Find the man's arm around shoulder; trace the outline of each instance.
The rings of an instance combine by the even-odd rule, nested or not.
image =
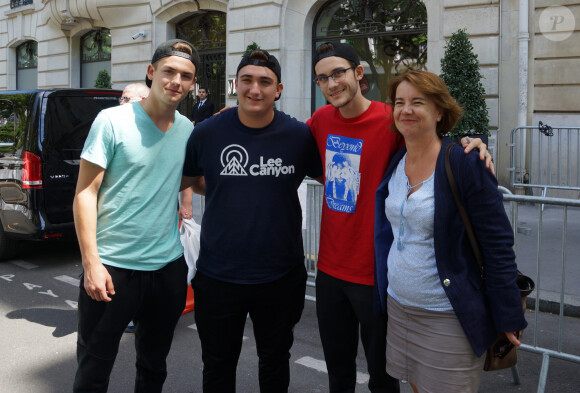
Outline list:
[[[97,217],[97,200],[98,192],[102,183],[105,169],[81,158],[80,167],[73,208],[75,227],[79,243],[84,271],[84,287],[88,295],[94,300],[110,302],[112,298],[108,296],[115,294],[112,278],[102,263],[98,254],[96,237]]]

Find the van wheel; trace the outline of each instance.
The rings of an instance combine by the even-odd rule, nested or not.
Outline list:
[[[8,239],[6,236],[1,223],[0,224],[0,262],[12,258],[16,254],[18,247],[18,241],[13,239]]]

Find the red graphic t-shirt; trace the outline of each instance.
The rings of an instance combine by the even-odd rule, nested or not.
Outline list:
[[[392,156],[403,144],[403,138],[389,129],[393,120],[391,109],[388,105],[373,101],[368,109],[358,117],[347,119],[342,116],[337,108],[327,105],[317,110],[307,122],[316,141],[321,156],[324,169],[325,196],[323,204],[318,263],[318,269],[338,279],[360,284],[374,285],[374,204],[375,192]]]

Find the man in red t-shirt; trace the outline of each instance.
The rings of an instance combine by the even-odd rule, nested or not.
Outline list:
[[[403,143],[403,138],[389,129],[393,120],[390,105],[366,99],[361,93],[359,82],[364,77],[364,69],[354,48],[345,43],[329,42],[318,47],[313,62],[317,84],[330,104],[318,109],[307,122],[317,143],[324,167],[325,200],[323,204],[316,285],[317,313],[320,334],[329,376],[329,393],[354,393],[356,381],[356,362],[359,334],[365,351],[370,378],[368,386],[371,392],[399,392],[399,382],[386,373],[386,316],[376,316],[373,312],[374,256],[374,202],[375,192],[391,158]],[[490,157],[480,139],[473,139],[467,151],[479,146],[482,159]]]

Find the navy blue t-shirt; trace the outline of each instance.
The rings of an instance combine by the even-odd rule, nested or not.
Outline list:
[[[271,282],[283,276],[299,264],[305,263],[301,232],[302,216],[297,190],[305,176],[317,177],[322,175],[321,161],[315,142],[307,125],[279,111],[275,111],[274,119],[268,126],[259,129],[246,127],[239,121],[237,107],[196,125],[187,145],[183,175],[188,176],[204,176],[206,185],[206,204],[201,228],[201,245],[197,268],[199,272],[216,279],[233,283],[254,284]]]

